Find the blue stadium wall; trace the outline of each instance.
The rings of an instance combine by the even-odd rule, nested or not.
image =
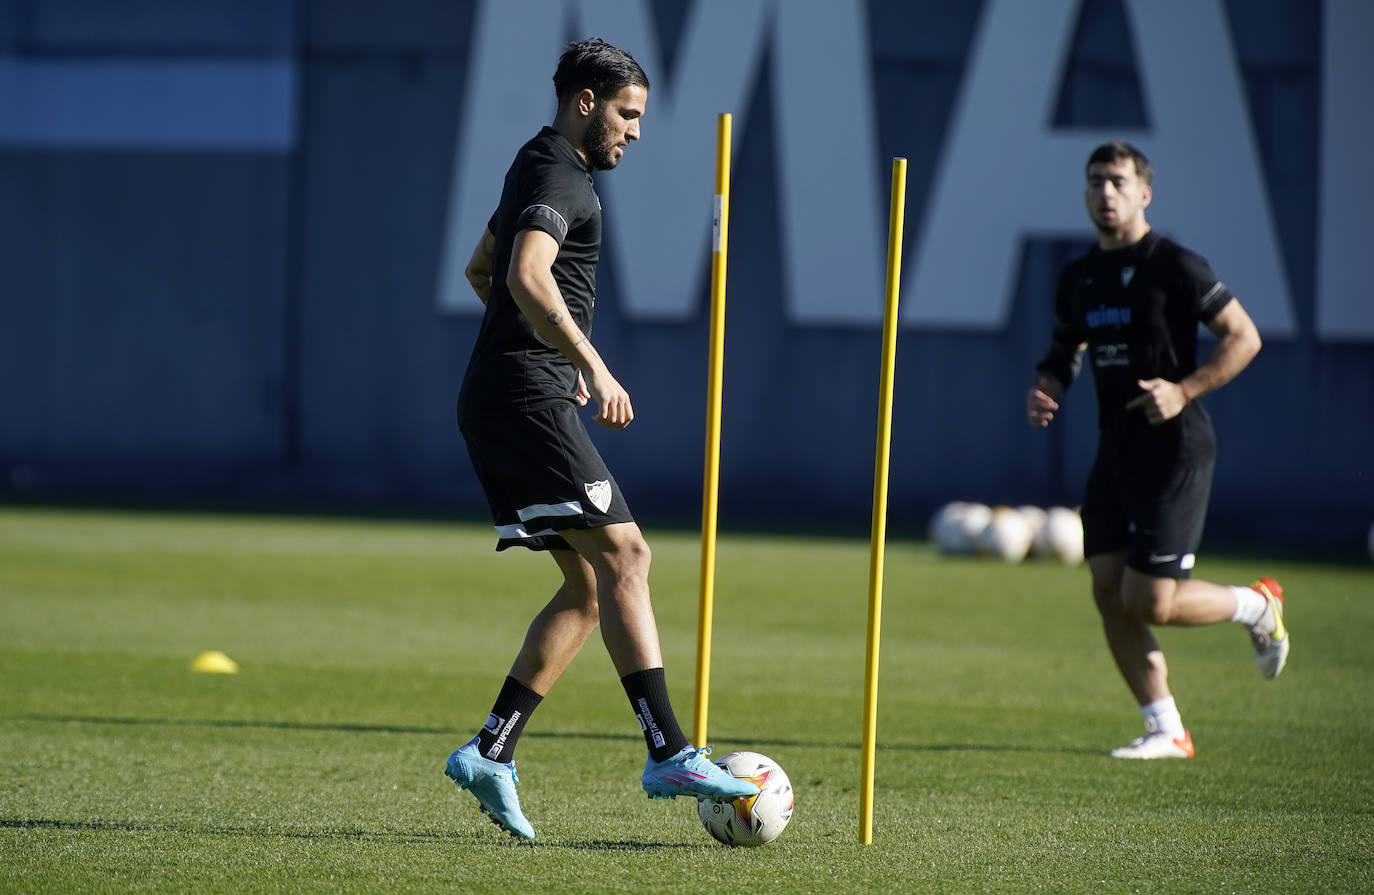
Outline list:
[[[960,104],[975,79],[972,58],[995,17],[1022,3],[917,1],[712,3],[705,0],[407,0],[387,3],[356,0],[0,0],[0,499],[10,503],[73,502],[424,512],[481,519],[486,511],[453,421],[454,399],[479,320],[443,283],[463,214],[486,219],[504,170],[459,185],[466,148],[480,144],[494,101],[511,107],[495,132],[533,134],[552,106],[493,96],[492,59],[546,90],[554,60],[545,40],[491,46],[510,8],[565,40],[592,28],[611,38],[626,15],[651,28],[657,70],[642,140],[599,185],[609,216],[634,202],[654,241],[679,249],[660,305],[622,230],[608,227],[594,339],[635,401],[637,420],[626,432],[593,434],[642,517],[689,524],[699,517],[706,384],[709,187],[684,224],[634,185],[633,165],[667,183],[649,148],[696,128],[710,145],[718,111],[736,113],[721,489],[722,525],[867,532],[876,426],[881,296],[837,293],[828,311],[805,272],[820,261],[857,292],[880,284],[890,159],[909,158],[905,302],[922,270]],[[1187,148],[1198,160],[1253,157],[1261,184],[1209,205],[1222,224],[1253,206],[1271,221],[1275,245],[1249,243],[1254,262],[1224,267],[1200,241],[1224,280],[1276,268],[1262,355],[1240,379],[1207,400],[1222,442],[1209,531],[1213,538],[1358,547],[1374,514],[1374,296],[1331,286],[1323,240],[1366,247],[1374,236],[1365,202],[1345,220],[1322,204],[1370,189],[1322,173],[1353,133],[1332,102],[1374,94],[1368,61],[1329,63],[1332,14],[1368,29],[1359,0],[1233,0],[1216,4],[1243,97],[1243,133],[1190,133]],[[1005,304],[962,293],[958,276],[934,284],[949,303],[904,319],[898,343],[889,522],[897,532],[920,533],[931,510],[947,500],[1074,505],[1096,436],[1091,384],[1081,382],[1049,432],[1030,432],[1021,412],[1030,369],[1044,348],[1057,269],[1090,240],[1077,183],[1081,152],[1064,154],[1069,184],[1049,232],[1026,232],[1009,263],[990,250],[985,263],[1011,272]],[[1073,19],[1061,54],[1044,57],[1056,88],[1037,138],[1150,135],[1162,116],[1139,61],[1154,54],[1138,0],[1046,0]],[[688,38],[728,6],[730,16],[757,14],[754,33],[721,35],[721,54],[742,39],[753,62],[731,109],[720,90],[690,90],[684,73],[705,52]],[[807,111],[777,81],[806,68],[829,75],[828,16],[860,42]],[[1034,181],[1011,166],[954,202],[992,222]],[[820,195],[856,196],[869,219],[837,238],[808,236],[808,221],[831,233],[849,211],[796,195],[807,175]],[[799,175],[786,165],[808,164],[798,127],[832,146],[854,128],[856,153]],[[1182,169],[1178,134],[1160,167],[1159,207]],[[1014,160],[1026,152],[1023,135],[1008,131],[993,156]],[[507,159],[518,143],[505,138],[486,157]],[[1013,84],[1028,68],[982,71]],[[837,193],[832,180],[856,177],[861,189]],[[1374,142],[1355,152],[1363,179]],[[1160,230],[1184,224],[1157,207]],[[855,234],[878,234],[877,245],[854,247]],[[1356,144],[1372,132],[1356,121]]]

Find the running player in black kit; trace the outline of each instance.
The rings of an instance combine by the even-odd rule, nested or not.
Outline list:
[[[1195,750],[1168,687],[1166,662],[1149,625],[1197,626],[1232,621],[1247,626],[1262,676],[1271,679],[1282,671],[1289,649],[1280,585],[1265,577],[1246,587],[1228,587],[1189,578],[1205,521],[1216,456],[1213,423],[1198,399],[1230,381],[1246,367],[1261,347],[1252,319],[1203,258],[1152,231],[1144,216],[1151,199],[1152,169],[1142,152],[1125,142],[1112,142],[1096,148],[1087,162],[1086,207],[1098,233],[1098,246],[1066,267],[1058,285],[1051,349],[1040,363],[1026,402],[1030,426],[1047,427],[1086,354],[1094,375],[1099,407],[1099,444],[1082,503],[1085,553],[1109,648],[1144,717],[1146,734],[1111,752],[1116,758],[1191,758]],[[1220,340],[1201,365],[1196,363],[1197,323],[1207,326]]]
[[[499,204],[465,271],[486,309],[458,400],[458,423],[494,518],[500,550],[516,545],[550,553],[564,579],[551,601],[535,617],[481,732],[450,755],[444,772],[462,788],[471,791],[492,820],[513,835],[532,840],[536,833],[520,809],[513,750],[528,718],[597,625],[646,739],[649,755],[641,783],[651,798],[695,797],[722,800],[758,793],[756,785],[726,775],[685,739],[669,702],[648,583],[650,552],[620,492],[578,417],[577,408],[594,399],[600,425],[621,430],[635,417],[628,392],[614,378],[590,341],[601,233],[601,210],[591,171],[614,169],[629,142],[639,139],[649,84],[645,73],[628,53],[597,39],[567,45],[553,77],[558,104],[555,121],[522,147],[507,173]]]

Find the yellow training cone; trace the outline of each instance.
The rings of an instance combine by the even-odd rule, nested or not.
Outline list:
[[[217,650],[212,650],[200,653],[190,666],[191,670],[202,673],[225,674],[234,674],[238,672],[239,668],[238,664],[224,653]]]

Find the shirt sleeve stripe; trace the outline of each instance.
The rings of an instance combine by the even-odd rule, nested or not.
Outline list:
[[[523,210],[518,218],[517,229],[527,229],[531,227],[536,227],[548,230],[561,244],[567,235],[569,227],[567,220],[555,209],[545,204],[534,204]]]

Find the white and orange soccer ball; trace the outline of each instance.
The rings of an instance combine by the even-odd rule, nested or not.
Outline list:
[[[757,795],[723,802],[698,800],[699,818],[711,836],[725,845],[750,847],[763,845],[776,839],[790,821],[794,808],[793,790],[788,776],[776,762],[764,755],[749,751],[738,751],[725,755],[714,763],[733,777],[752,781],[761,789]]]

